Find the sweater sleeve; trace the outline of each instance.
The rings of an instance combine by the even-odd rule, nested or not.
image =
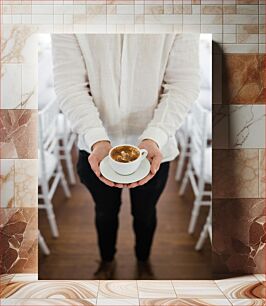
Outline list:
[[[86,67],[82,53],[76,37],[74,34],[54,34],[52,37],[52,49],[53,55],[54,77],[55,89],[60,108],[66,116],[70,123],[72,130],[78,134],[83,136],[90,153],[92,145],[98,141],[103,140],[109,140],[109,138],[102,122],[97,108],[90,93],[89,82]]]
[[[169,137],[174,136],[177,130],[183,122],[193,103],[198,97],[200,89],[200,77],[199,54],[199,34],[189,33],[184,34],[177,34],[170,52],[162,85],[163,89],[161,96],[160,94],[158,105],[154,112],[153,118],[138,140],[151,139],[157,143],[160,149],[168,142]]]

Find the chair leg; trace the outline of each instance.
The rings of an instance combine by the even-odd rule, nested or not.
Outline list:
[[[200,236],[195,247],[195,251],[196,250],[198,251],[202,249],[204,243],[208,236],[209,228],[211,224],[211,214],[209,214],[207,218],[203,228],[201,232]]]
[[[73,165],[71,155],[69,151],[65,151],[66,164],[67,168],[68,175],[70,183],[70,184],[74,185],[76,183],[76,179],[74,173]],[[66,148],[63,149],[66,150]]]
[[[44,203],[47,214],[48,220],[50,227],[52,235],[56,239],[59,235],[58,229],[56,221],[52,203],[49,197],[48,198],[49,191],[47,182],[42,182],[41,186]]]
[[[40,232],[39,230],[38,237],[38,243],[42,251],[46,256],[50,255],[50,251],[43,237]]]
[[[190,163],[189,163],[186,170],[184,178],[183,178],[179,192],[179,194],[181,197],[184,193],[186,189],[188,183],[189,177],[189,172],[191,171],[191,167]]]
[[[51,230],[52,236],[55,238],[59,237],[59,234],[57,225],[54,212],[52,203],[50,199],[48,199],[47,195],[44,195],[44,200],[46,208],[47,214],[48,219]]]
[[[179,157],[176,173],[175,178],[176,181],[180,181],[185,160],[187,151],[187,146],[184,146],[186,147],[181,150],[181,153]]]
[[[70,189],[69,188],[64,174],[60,160],[59,161],[57,167],[58,167],[57,170],[60,176],[60,183],[62,187],[66,197],[69,198],[71,197]]]
[[[189,225],[188,232],[189,234],[193,234],[195,230],[196,223],[198,218],[200,207],[200,200],[198,199],[197,198],[194,202],[193,211],[192,209],[191,217]]]

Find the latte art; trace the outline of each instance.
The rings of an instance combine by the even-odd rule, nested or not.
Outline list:
[[[113,159],[118,162],[125,163],[131,162],[135,160],[139,157],[140,153],[137,149],[131,146],[118,146],[112,150],[111,155],[112,159]]]

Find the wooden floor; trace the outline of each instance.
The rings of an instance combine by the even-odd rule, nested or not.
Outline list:
[[[53,201],[60,234],[59,239],[52,239],[45,212],[39,211],[39,227],[51,251],[51,255],[46,257],[39,252],[39,279],[64,279],[75,280],[91,279],[96,268],[99,259],[94,221],[94,206],[91,196],[84,186],[79,183],[71,188],[72,196],[68,201],[64,197],[60,186],[57,191]],[[211,270],[211,247],[208,240],[204,246],[203,252],[195,252],[194,247],[207,214],[207,210],[203,208],[200,217],[195,235],[191,236],[187,234],[187,230],[193,199],[190,187],[183,198],[178,197],[179,186],[174,179],[176,167],[176,162],[171,162],[170,173],[166,188],[158,204],[158,225],[153,246],[151,261],[156,279],[212,279]],[[130,206],[128,190],[123,190],[123,203],[120,214],[120,224],[117,248],[117,267],[114,279],[135,279],[134,238],[132,228],[132,219],[130,213]]]

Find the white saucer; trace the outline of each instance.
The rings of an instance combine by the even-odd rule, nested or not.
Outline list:
[[[104,158],[100,164],[100,170],[102,175],[109,180],[116,183],[129,184],[138,181],[142,179],[149,174],[150,170],[150,163],[146,157],[141,163],[137,171],[130,175],[121,175],[115,172],[111,167],[108,161],[108,156]]]

